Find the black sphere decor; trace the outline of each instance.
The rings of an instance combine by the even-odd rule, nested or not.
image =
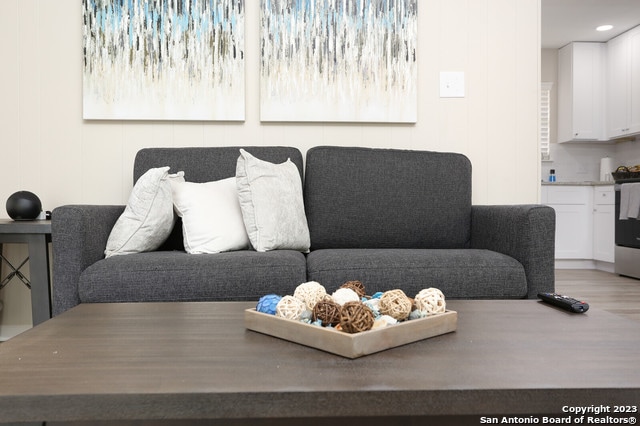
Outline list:
[[[40,215],[42,208],[41,200],[34,193],[27,191],[18,191],[13,194],[7,199],[6,208],[8,215],[15,220],[35,220]]]

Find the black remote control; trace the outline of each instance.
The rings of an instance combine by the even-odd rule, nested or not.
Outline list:
[[[554,293],[539,293],[537,296],[545,302],[571,312],[580,313],[586,312],[589,308],[589,305],[585,302],[562,295]]]

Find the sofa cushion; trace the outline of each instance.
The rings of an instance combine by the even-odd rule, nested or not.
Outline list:
[[[302,178],[303,162],[301,153],[297,148],[274,146],[241,146],[236,147],[187,147],[165,148],[145,148],[138,151],[135,158],[133,174],[135,182],[146,170],[155,167],[171,166],[171,170],[184,170],[186,180],[190,182],[209,182],[235,176],[237,160],[240,154],[239,148],[243,148],[257,157],[273,163],[281,163],[290,159],[297,167]]]
[[[459,154],[418,151],[338,147],[314,147],[307,152],[305,182],[305,205],[311,240],[311,249],[336,248],[462,248],[469,246],[471,214],[471,165],[466,156]]]
[[[365,286],[367,294],[398,288],[403,290],[408,296],[412,297],[424,288],[432,287],[439,288],[447,298],[463,298],[467,299],[488,298],[524,298],[527,294],[527,282],[523,266],[513,258],[493,251],[476,249],[326,249],[311,252],[307,258],[307,279],[319,282],[329,290],[337,288],[345,282],[351,280],[360,280]]]
[[[178,182],[172,184],[173,200],[176,211],[182,220],[184,243],[185,250],[191,254],[217,253],[227,251],[245,249],[249,247],[249,239],[244,225],[234,176],[222,180],[204,183]]]
[[[241,148],[237,164],[236,174],[237,194],[241,207],[243,220],[252,245],[254,249],[261,252],[278,249],[289,249],[308,252],[310,245],[308,227],[303,203],[302,184],[298,169],[289,159],[285,162],[276,164],[258,159]]]
[[[116,256],[98,261],[83,271],[80,277],[79,288],[79,297],[81,303],[114,302],[193,301],[257,300],[267,293],[292,294],[297,286],[306,281],[305,258],[303,254],[295,251],[277,251],[262,253],[246,250],[241,251],[213,254],[191,255],[184,252],[155,252],[135,254],[127,256]]]

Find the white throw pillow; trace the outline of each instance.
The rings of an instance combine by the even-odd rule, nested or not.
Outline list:
[[[168,173],[169,167],[162,167],[150,169],[140,177],[134,186],[124,211],[113,227],[108,239],[105,252],[105,257],[152,251],[160,247],[170,234],[175,222],[170,181],[184,181],[183,172],[172,175]]]
[[[261,252],[278,249],[287,249],[308,252],[310,247],[310,237],[304,207],[301,178],[297,167],[290,159],[280,164],[275,164],[258,159],[240,148],[240,156],[237,163],[236,174],[238,193],[243,218],[250,241],[255,250]]]
[[[205,183],[179,182],[172,185],[175,210],[182,219],[185,250],[191,254],[216,253],[249,248],[249,240],[244,227],[234,176],[223,180]]]

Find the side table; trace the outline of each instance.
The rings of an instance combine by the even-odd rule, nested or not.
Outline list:
[[[0,249],[0,262],[5,262],[12,270],[7,278],[17,277],[26,285],[31,288],[32,317],[34,326],[51,318],[51,286],[49,262],[49,244],[51,240],[51,220],[17,221],[9,219],[0,219],[0,248],[3,243],[28,243],[28,257],[16,268],[4,258]],[[26,278],[20,271],[28,259],[29,263],[30,280]]]

